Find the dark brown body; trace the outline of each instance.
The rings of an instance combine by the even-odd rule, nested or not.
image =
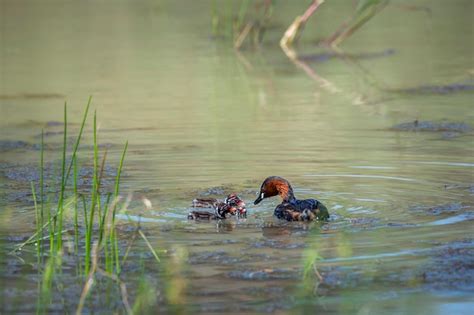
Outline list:
[[[288,221],[307,221],[318,220],[325,221],[330,217],[327,208],[320,202],[318,200],[312,199],[299,200],[295,198],[292,187],[286,179],[276,176],[270,176],[264,180],[261,186],[259,194],[254,204],[257,204],[264,199],[270,197],[279,195],[282,199],[282,203],[275,208],[274,213],[275,216],[280,219],[284,219]]]

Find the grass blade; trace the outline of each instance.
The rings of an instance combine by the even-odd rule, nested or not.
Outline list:
[[[68,179],[71,171],[72,165],[72,161],[76,156],[79,145],[82,137],[83,131],[88,114],[88,113],[92,99],[92,96],[90,96],[87,103],[85,111],[83,115],[83,119],[81,125],[78,136],[77,136],[75,144],[73,150],[72,155],[71,162],[68,168],[68,170],[66,174],[66,183]]]
[[[62,159],[61,174],[61,185],[60,196],[58,202],[57,215],[58,213],[58,230],[62,232],[63,216],[63,208],[64,194],[66,183],[65,184],[66,174],[66,162],[67,140],[67,102],[64,105],[64,126],[63,149]],[[57,248],[59,251],[62,247],[62,235],[59,233],[57,241]]]
[[[141,230],[138,230],[138,232],[140,235],[144,240],[148,247],[158,263],[160,263],[160,259],[150,243],[144,234]]]
[[[36,223],[36,234],[38,234],[42,231],[41,227],[40,216],[39,207],[38,209],[36,194],[34,184],[32,181],[31,184],[32,194],[33,198],[35,211]],[[41,237],[37,240],[37,244],[38,266],[40,265],[41,255]]]

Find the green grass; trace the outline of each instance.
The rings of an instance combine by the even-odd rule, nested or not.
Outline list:
[[[96,272],[116,283],[120,290],[126,314],[132,312],[128,299],[125,285],[120,278],[123,264],[132,246],[132,241],[124,258],[120,253],[119,238],[116,227],[116,215],[127,206],[128,202],[120,202],[120,190],[121,178],[128,146],[128,142],[123,146],[112,192],[104,192],[103,184],[107,155],[106,150],[100,158],[97,122],[97,112],[94,113],[92,130],[93,150],[92,182],[89,192],[79,185],[81,170],[79,151],[85,128],[92,99],[90,97],[84,111],[80,128],[70,152],[67,145],[70,134],[68,126],[67,104],[64,105],[64,131],[60,163],[60,182],[57,188],[57,197],[52,193],[46,193],[45,187],[54,187],[54,182],[46,184],[45,179],[45,154],[44,131],[42,131],[38,183],[31,182],[36,224],[35,233],[24,242],[15,246],[14,253],[29,245],[36,245],[37,267],[41,275],[38,287],[38,313],[47,312],[47,306],[51,302],[53,290],[58,288],[52,283],[56,280],[60,281],[62,274],[62,258],[67,249],[65,231],[73,229],[73,249],[77,265],[76,272],[85,287],[78,303],[78,310],[82,308],[93,287]],[[137,301],[133,306],[133,313],[142,308],[146,301],[154,300],[147,296],[147,285],[143,282],[137,296]],[[136,234],[141,236],[158,264],[160,259],[156,251],[141,230],[138,223]],[[57,204],[50,204],[49,200],[57,200]]]

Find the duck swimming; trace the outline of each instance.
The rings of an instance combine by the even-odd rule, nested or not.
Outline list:
[[[224,201],[220,201],[214,198],[197,198],[193,200],[192,205],[193,207],[212,208],[215,210],[213,211],[191,211],[188,215],[188,219],[205,219],[210,220],[225,219],[228,214],[233,215],[238,215],[238,217],[246,217],[247,212],[244,201],[239,198],[234,192],[226,197]]]
[[[270,176],[264,180],[261,186],[259,194],[254,203],[256,205],[266,198],[278,195],[282,198],[282,203],[277,206],[274,211],[275,216],[280,219],[284,219],[288,221],[307,221],[318,220],[325,221],[330,217],[327,208],[320,202],[318,200],[312,199],[299,200],[295,198],[292,187],[286,179],[276,176]]]

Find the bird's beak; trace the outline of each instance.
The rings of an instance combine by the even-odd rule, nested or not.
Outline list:
[[[264,198],[264,193],[260,193],[256,200],[254,201],[254,205],[256,205],[261,202]]]

